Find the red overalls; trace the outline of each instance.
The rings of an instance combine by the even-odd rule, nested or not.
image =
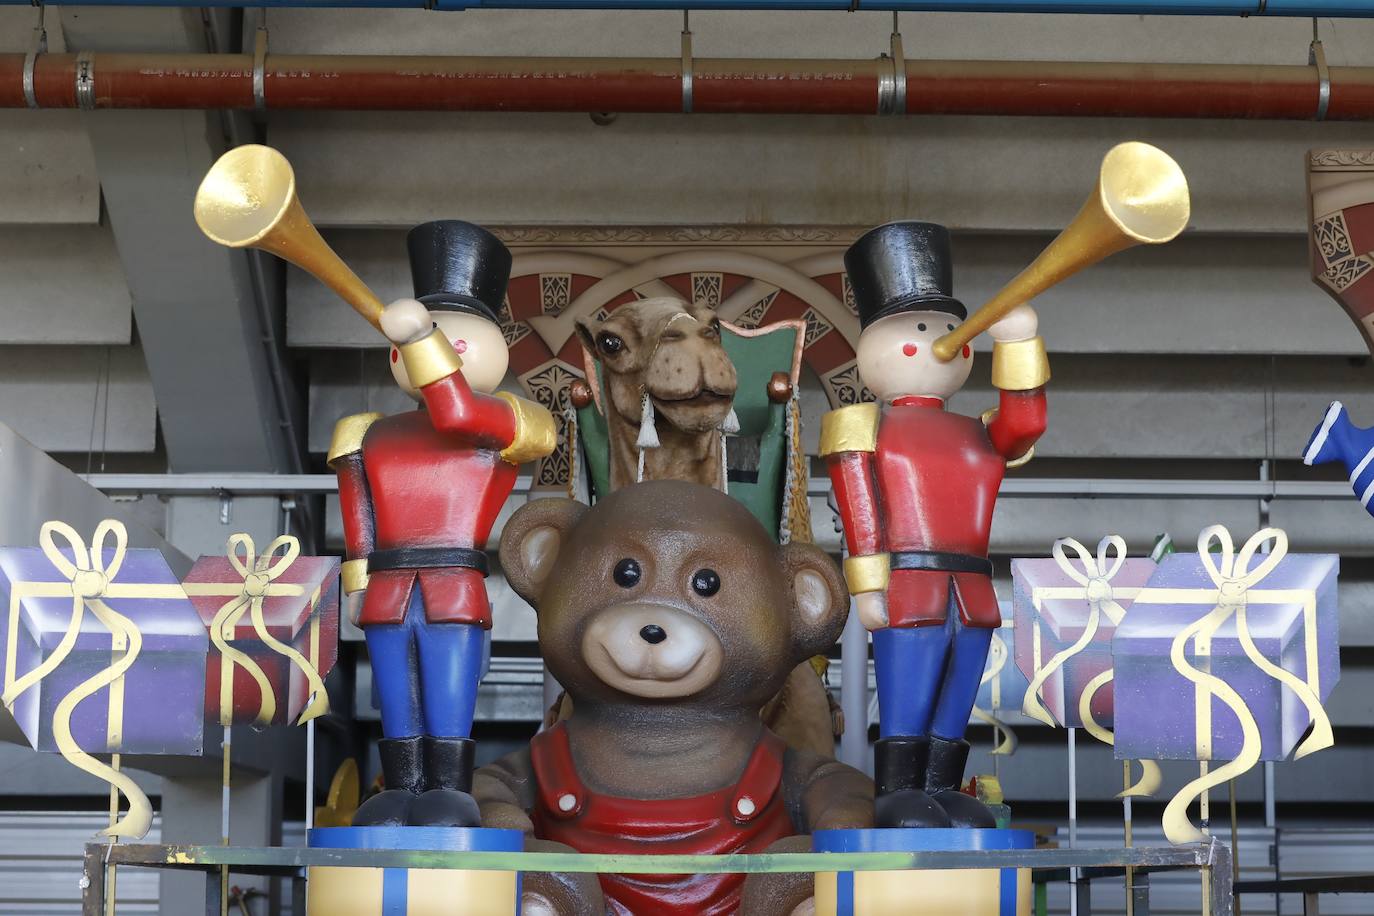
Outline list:
[[[539,791],[533,818],[537,837],[566,844],[580,852],[595,854],[724,854],[761,852],[776,840],[796,834],[780,790],[785,742],[765,730],[736,785],[695,797],[674,799],[637,799],[594,794],[583,785],[576,772],[565,724],[561,723],[535,736],[531,743],[531,757]],[[610,912],[623,916],[723,916],[737,912],[744,876],[739,874],[672,875],[630,875],[602,874],[600,878]]]

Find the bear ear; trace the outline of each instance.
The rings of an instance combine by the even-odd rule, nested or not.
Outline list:
[[[501,564],[506,577],[513,590],[537,609],[537,600],[564,544],[566,538],[587,511],[587,506],[571,499],[546,498],[530,502],[515,512],[504,526],[499,547]]]
[[[782,565],[793,595],[793,639],[798,655],[798,661],[826,652],[838,639],[848,616],[849,600],[844,580],[836,563],[822,550],[814,544],[793,542],[781,548]]]
[[[594,357],[600,357],[596,344],[595,337],[602,324],[594,319],[580,317],[575,320],[576,331],[584,348]]]

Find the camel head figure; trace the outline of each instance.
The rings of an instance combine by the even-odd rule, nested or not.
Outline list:
[[[637,481],[642,452],[644,480],[681,479],[715,487],[722,487],[721,431],[730,415],[737,386],[736,370],[722,347],[719,321],[711,308],[665,297],[640,300],[620,306],[605,321],[579,319],[576,327],[586,349],[603,368],[604,395],[602,404],[610,435],[610,477],[613,490]]]

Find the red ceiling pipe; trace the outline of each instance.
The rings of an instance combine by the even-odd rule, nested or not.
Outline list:
[[[269,109],[674,112],[683,111],[683,63],[680,59],[318,56],[271,54],[263,68],[264,102]],[[1320,84],[1314,67],[1286,66],[975,61],[906,61],[906,113],[945,114],[1274,119],[1310,120],[1317,116]],[[794,113],[873,114],[896,87],[891,60],[731,60],[698,58],[690,62],[694,113]],[[250,55],[90,54],[93,91],[85,95],[96,108],[253,108],[253,60]],[[1374,119],[1374,68],[1332,67],[1328,120]],[[33,94],[40,108],[78,108],[77,55],[44,54],[33,66]],[[0,54],[0,107],[24,107],[24,55]]]

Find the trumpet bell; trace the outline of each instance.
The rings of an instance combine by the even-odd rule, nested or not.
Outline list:
[[[263,145],[249,144],[230,150],[215,163],[203,179],[194,200],[194,215],[201,230],[212,240],[227,247],[240,248],[257,246],[281,222],[296,200],[296,185],[294,172],[288,160],[279,151]]]
[[[1186,178],[1177,163],[1161,150],[1148,144],[1134,141],[1120,144],[1109,151],[1104,159],[1100,174],[1100,202],[1105,213],[1134,244],[1159,244],[1170,241],[1183,231],[1190,217],[1190,201]]]
[[[233,149],[221,156],[206,174],[196,194],[193,207],[195,219],[203,233],[214,242],[232,248],[254,248],[269,252],[305,270],[332,289],[378,330],[383,304],[325,242],[298,201],[294,171],[286,157],[273,148],[250,143]]]

